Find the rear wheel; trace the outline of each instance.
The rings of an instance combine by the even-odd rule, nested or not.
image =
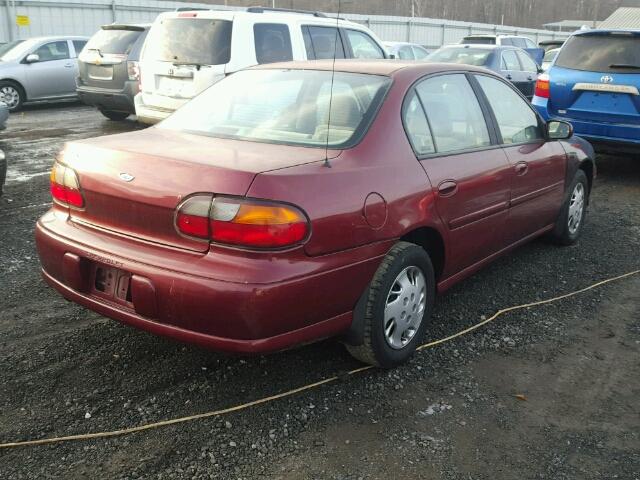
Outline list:
[[[102,114],[110,120],[115,121],[121,121],[127,118],[130,114],[126,112],[115,111],[105,110],[100,110]]]
[[[25,100],[25,95],[23,89],[17,84],[11,81],[5,81],[0,81],[0,101],[4,102],[8,106],[10,111],[13,112],[20,109]]]
[[[423,248],[407,242],[399,242],[390,251],[382,262],[370,285],[367,303],[365,310],[363,344],[357,346],[347,345],[348,351],[356,358],[362,362],[386,368],[390,368],[406,362],[412,355],[423,339],[426,326],[432,310],[435,293],[435,279],[433,267],[430,258]]]
[[[578,170],[569,188],[569,194],[566,199],[551,235],[552,240],[561,245],[571,245],[577,242],[582,232],[585,221],[586,214],[589,196],[589,187],[586,175],[582,170]]]

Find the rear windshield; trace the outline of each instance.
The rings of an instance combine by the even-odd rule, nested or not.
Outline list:
[[[309,146],[325,146],[341,148],[356,143],[363,134],[382,100],[390,83],[390,78],[382,76],[337,72],[333,81],[331,71],[293,70],[250,70],[239,72],[217,83],[195,98],[158,126],[162,128],[218,137],[272,143]]]
[[[562,48],[555,63],[556,66],[577,70],[603,72],[640,73],[640,36],[626,35],[577,35],[568,39]]]
[[[448,63],[455,63],[479,66],[485,66],[489,56],[492,52],[491,50],[476,48],[466,48],[447,48],[438,50],[430,54],[426,59],[426,61]]]
[[[227,20],[196,18],[169,18],[154,24],[150,31],[143,57],[178,64],[209,65],[220,65],[230,62],[232,22]]]
[[[115,29],[100,29],[88,42],[86,46],[86,50],[94,50],[98,51],[102,54],[121,54],[128,55],[131,51],[136,41],[142,32],[137,30]]]
[[[462,44],[486,44],[495,45],[496,41],[495,37],[467,37],[463,39]]]

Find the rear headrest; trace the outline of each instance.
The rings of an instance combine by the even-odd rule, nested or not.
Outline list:
[[[345,127],[354,128],[360,123],[362,116],[356,100],[351,94],[342,93],[344,94],[334,94],[331,104],[331,126],[338,127]]]

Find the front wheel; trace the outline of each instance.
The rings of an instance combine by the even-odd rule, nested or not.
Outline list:
[[[399,242],[389,252],[380,265],[370,285],[364,319],[363,344],[357,346],[347,345],[348,351],[356,358],[365,363],[386,368],[394,367],[407,361],[421,343],[433,306],[435,294],[435,276],[430,258],[423,248],[409,242]]]
[[[114,111],[104,110],[100,110],[102,114],[110,120],[115,121],[121,121],[127,118],[130,114],[126,112]]]
[[[569,194],[565,200],[555,226],[550,235],[552,240],[558,244],[568,246],[576,243],[582,232],[585,221],[586,214],[589,197],[589,185],[586,175],[583,170],[578,170],[568,190]]]
[[[20,109],[24,102],[25,98],[22,88],[12,81],[8,81],[0,81],[0,100],[8,106],[10,112],[14,112]]]

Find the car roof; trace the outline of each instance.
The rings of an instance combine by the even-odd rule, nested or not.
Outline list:
[[[102,29],[126,29],[131,27],[135,27],[140,28],[145,30],[150,28],[152,24],[150,23],[113,23],[107,24],[101,26]]]
[[[466,49],[476,49],[497,50],[499,49],[504,50],[512,49],[517,50],[521,48],[508,45],[483,44],[453,44],[451,45],[447,45],[440,48],[445,49],[453,48]]]
[[[83,36],[41,36],[37,37],[31,37],[27,39],[23,39],[33,42],[50,41],[73,40],[87,40],[91,37]]]
[[[586,30],[580,30],[573,33],[574,36],[583,35],[604,35],[614,33],[612,34],[618,33],[625,34],[640,35],[640,29],[590,29]]]
[[[253,12],[241,10],[231,10],[213,9],[211,10],[201,10],[170,12],[161,13],[157,18],[206,18],[228,20],[246,17],[257,21],[276,20],[280,23],[288,22],[297,22],[301,20],[307,21],[311,24],[320,24],[347,25],[361,29],[367,28],[360,24],[345,19],[326,16],[319,16],[313,15],[313,12],[275,11],[271,11],[267,9],[263,12]]]
[[[414,72],[418,75],[450,71],[461,71],[461,70],[486,72],[486,69],[476,67],[467,65],[440,63],[430,63],[402,60],[391,61],[385,60],[342,59],[332,60],[327,60],[298,61],[266,64],[250,68],[255,70],[272,69],[307,70],[328,71],[332,71],[335,64],[335,71],[343,73],[355,73],[388,76],[393,76],[400,71],[407,72]]]

